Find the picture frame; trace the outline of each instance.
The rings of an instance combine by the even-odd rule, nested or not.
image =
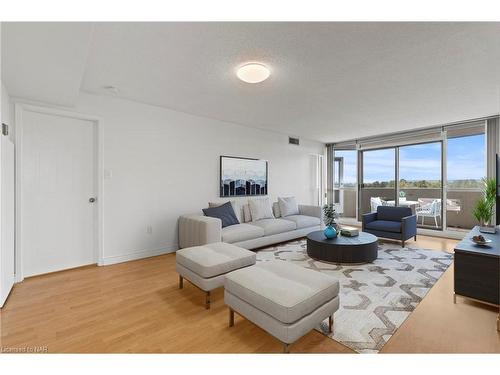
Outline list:
[[[231,197],[256,196],[266,196],[268,193],[268,160],[220,155],[219,196],[224,198]]]

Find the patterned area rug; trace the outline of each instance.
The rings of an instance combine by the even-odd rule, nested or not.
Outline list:
[[[305,239],[262,250],[257,252],[257,261],[267,261],[277,259],[289,261],[307,268],[328,274],[340,281],[340,308],[335,314],[335,325],[334,334],[329,337],[347,346],[360,353],[377,353],[416,307],[452,262],[453,256],[445,252],[428,250],[397,247],[397,244],[379,243],[378,259],[372,263],[361,265],[338,265],[313,260],[307,256]],[[328,324],[326,320],[317,329],[326,335],[328,335]]]

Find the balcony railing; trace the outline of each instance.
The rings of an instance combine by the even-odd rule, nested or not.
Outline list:
[[[470,229],[475,226],[477,222],[472,214],[473,209],[476,201],[480,198],[482,193],[479,189],[447,189],[446,221],[448,229]],[[394,201],[395,197],[395,193],[393,188],[363,188],[361,191],[361,213],[366,213],[371,211],[370,202],[370,197],[380,197],[384,200],[389,201]],[[406,188],[399,191],[405,191],[405,196],[406,200],[419,202],[419,199],[425,203],[437,199],[441,199],[441,189],[421,188]],[[354,189],[344,189],[341,195],[342,201],[340,205],[342,208],[341,216],[347,218],[356,218],[356,213],[357,191]],[[433,220],[425,219],[425,227],[434,226]],[[441,226],[442,216],[437,223]]]

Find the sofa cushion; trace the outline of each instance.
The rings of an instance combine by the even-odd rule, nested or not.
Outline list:
[[[232,243],[244,241],[253,239],[263,237],[265,233],[263,229],[260,227],[244,223],[230,226],[223,228],[221,232],[222,241],[228,243]]]
[[[293,323],[314,311],[320,306],[338,296],[339,290],[339,282],[330,276],[284,261],[276,260],[267,262],[262,262],[250,267],[239,269],[225,276],[225,290],[267,314],[284,323]]]
[[[224,228],[232,225],[239,224],[239,222],[237,218],[232,205],[231,202],[227,202],[217,207],[212,207],[206,208],[202,210],[205,215],[210,217],[219,218],[222,222],[222,228]]]
[[[253,252],[230,244],[220,242],[182,249],[176,252],[176,262],[204,278],[214,277],[237,269],[255,264],[257,255]]]
[[[293,215],[298,215],[299,213],[299,208],[296,200],[295,197],[278,197],[278,202],[280,210],[281,216],[285,217]]]
[[[365,224],[365,228],[368,229],[380,231],[390,232],[397,233],[401,233],[401,222],[393,221],[380,220],[376,220]]]
[[[269,198],[261,198],[249,200],[249,203],[252,220],[253,221],[264,219],[270,219],[274,218],[272,210],[272,206],[270,202]]]
[[[310,216],[302,215],[292,215],[284,218],[285,220],[289,220],[295,222],[296,226],[297,229],[310,227],[317,226],[321,224],[321,222],[319,218]]]
[[[381,206],[377,206],[377,220],[394,221],[398,221],[400,222],[403,217],[409,216],[413,215],[410,207],[401,207]]]
[[[264,219],[260,220],[251,222],[252,225],[260,227],[264,230],[264,235],[267,236],[280,233],[291,231],[297,229],[296,225],[293,221],[282,219]]]

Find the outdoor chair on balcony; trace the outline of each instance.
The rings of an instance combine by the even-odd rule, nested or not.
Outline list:
[[[370,200],[370,204],[371,212],[377,212],[377,208],[380,206],[384,206],[386,205],[386,201],[379,197],[371,197]]]
[[[417,219],[416,215],[412,215],[412,211],[410,207],[377,206],[377,212],[365,214],[362,217],[362,231],[380,237],[401,240],[403,248],[405,245],[405,241],[413,236],[416,241],[417,229]]]
[[[438,221],[437,219],[441,220],[441,200],[439,199],[434,199],[430,204],[426,204],[422,205],[416,209],[417,221],[421,216],[422,220],[422,225],[424,225],[424,221],[426,217],[429,217],[434,218],[435,226],[437,229],[438,227]]]

